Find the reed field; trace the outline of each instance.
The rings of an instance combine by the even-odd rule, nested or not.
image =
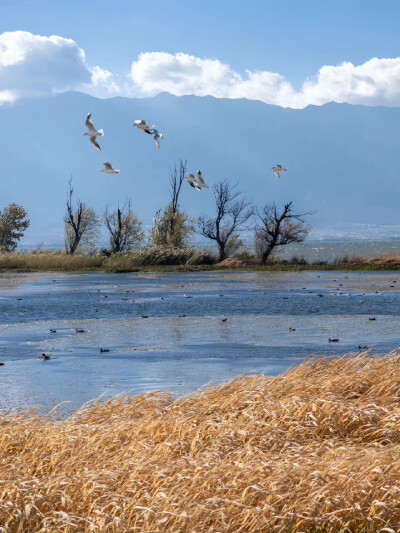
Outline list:
[[[358,356],[310,358],[297,367],[277,377],[245,376],[177,400],[164,393],[143,394],[135,397],[120,397],[86,406],[67,420],[55,420],[50,416],[40,416],[33,413],[2,414],[0,440],[0,530],[10,532],[270,532],[355,532],[398,531],[400,522],[400,352],[374,358],[365,352]]]
[[[338,257],[331,263],[326,261],[308,262],[301,258],[295,256],[288,260],[273,258],[266,264],[255,258],[242,259],[240,253],[238,258],[229,258],[220,263],[210,251],[193,247],[181,248],[176,248],[168,246],[151,246],[144,249],[110,255],[98,253],[77,253],[73,255],[67,255],[64,251],[48,250],[0,253],[0,271],[51,271],[74,272],[95,270],[110,272],[165,271],[184,270],[221,270],[276,271],[321,270],[400,270],[400,256],[385,254],[379,257],[369,259],[365,256],[359,255]]]
[[[48,250],[34,252],[12,252],[0,253],[0,270],[11,271],[76,271],[100,269],[104,261],[104,257],[92,254],[82,254],[68,255],[64,252]]]
[[[216,261],[210,252],[192,247],[182,248],[177,248],[170,246],[151,246],[141,250],[134,251],[127,253],[115,254],[106,259],[103,266],[107,270],[116,272],[121,271],[128,271],[141,266],[187,265],[213,265]]]

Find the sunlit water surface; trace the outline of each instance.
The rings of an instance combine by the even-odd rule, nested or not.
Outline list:
[[[217,273],[188,274],[28,274],[4,274],[0,276],[0,363],[0,410],[7,410],[36,406],[43,412],[64,401],[59,409],[60,417],[71,413],[84,403],[103,394],[107,397],[123,392],[137,393],[159,389],[167,390],[179,395],[190,393],[202,385],[226,380],[239,374],[252,372],[276,375],[311,354],[340,354],[359,351],[359,347],[371,346],[376,353],[388,352],[400,347],[400,273],[394,272]],[[43,352],[51,356],[50,360],[37,359]],[[339,342],[329,342],[329,338],[338,338]]]

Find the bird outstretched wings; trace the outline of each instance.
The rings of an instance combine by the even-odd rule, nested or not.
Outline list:
[[[90,132],[97,133],[97,132],[96,128],[95,128],[91,118],[91,113],[88,113],[85,123],[86,126]]]
[[[99,144],[98,144],[96,140],[96,136],[91,136],[90,138],[90,142],[95,146],[96,150],[97,148],[100,152],[101,150],[101,148]]]

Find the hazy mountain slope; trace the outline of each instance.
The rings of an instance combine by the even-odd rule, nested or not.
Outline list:
[[[167,94],[145,99],[117,98],[102,100],[79,93],[66,93],[49,98],[19,102],[13,105],[0,107],[0,142],[2,158],[1,206],[14,201],[26,206],[32,222],[27,238],[32,242],[51,241],[61,235],[68,177],[72,174],[76,191],[82,199],[102,212],[107,202],[111,208],[127,196],[132,198],[134,207],[146,224],[150,224],[156,210],[164,205],[167,199],[169,166],[182,157],[188,160],[190,172],[200,168],[210,185],[224,177],[240,182],[240,188],[256,203],[294,201],[299,210],[317,210],[311,221],[315,226],[353,223],[398,224],[398,207],[400,195],[400,108],[369,107],[334,104],[300,110],[285,109],[253,101],[218,99],[211,97],[177,97]],[[181,201],[194,216],[212,208],[211,190],[198,193],[185,185]],[[155,124],[166,136],[159,151],[150,137],[132,127],[133,119],[143,118]],[[94,125],[105,130],[105,137],[100,140],[102,152],[96,151],[87,138],[83,137],[85,116],[90,110],[93,115]],[[99,172],[103,162],[108,160],[122,170],[119,176],[108,176]],[[282,163],[290,170],[277,180],[270,169],[275,163]]]

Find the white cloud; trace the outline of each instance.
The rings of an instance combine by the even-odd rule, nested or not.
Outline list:
[[[319,105],[332,101],[376,105],[400,105],[400,58],[388,59],[374,58],[357,67],[349,62],[336,66],[323,66],[315,77],[304,82],[300,90],[296,91],[290,83],[280,74],[267,71],[246,71],[245,75],[235,72],[230,66],[215,59],[204,59],[183,53],[171,54],[160,52],[148,52],[140,54],[139,59],[131,64],[130,78],[141,91],[148,94],[154,94],[161,91],[166,91],[176,95],[195,94],[200,96],[211,95],[218,97],[255,99],[285,107],[302,108],[310,104]]]
[[[207,59],[201,59],[192,55],[178,53],[174,55],[162,52],[141,53],[138,60],[131,65],[130,77],[141,90],[147,93],[154,93],[162,91],[170,92],[179,96],[187,94],[225,96],[230,85],[236,82],[236,74],[226,65],[217,60]]]
[[[102,96],[106,93],[107,95],[120,93],[120,88],[115,80],[114,74],[107,70],[103,69],[98,66],[96,66],[90,69],[92,75],[90,84],[88,86],[88,92],[94,95],[98,96]]]
[[[89,67],[86,62],[84,52],[75,41],[58,36],[42,36],[22,31],[0,33],[0,102],[13,101],[22,97],[39,95],[75,89],[86,89],[87,93],[92,90],[95,92],[102,88],[103,92],[117,92],[117,87],[110,73],[98,67]]]
[[[234,98],[247,98],[285,107],[302,108],[310,104],[319,105],[332,101],[376,105],[400,105],[400,58],[384,59],[373,58],[361,65],[356,66],[349,62],[334,66],[323,66],[313,78],[306,79],[298,91],[282,74],[266,71],[247,71],[240,73],[217,59],[204,59],[184,53],[147,52],[142,54],[132,63],[128,83],[120,86],[113,73],[98,66],[92,66],[87,63],[84,52],[75,41],[59,36],[42,36],[23,31],[0,33],[0,103],[9,102],[25,97],[55,93],[75,89],[101,97],[122,93],[128,95],[150,95],[165,91],[179,96],[189,94]]]

